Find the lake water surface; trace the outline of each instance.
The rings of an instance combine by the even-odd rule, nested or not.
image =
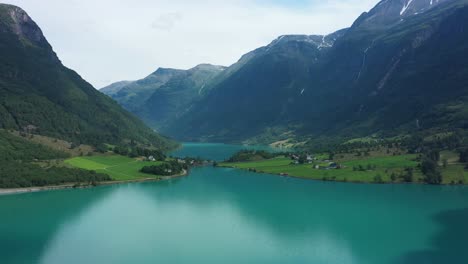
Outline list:
[[[258,174],[232,169],[201,167],[192,170],[190,176],[163,182],[131,184],[101,187],[90,189],[53,191],[0,197],[0,263],[12,264],[35,263],[45,264],[124,263],[287,263],[341,264],[354,263],[365,264],[468,263],[468,187],[408,185],[373,185],[320,182]],[[219,144],[188,144],[185,149],[177,151],[176,155],[187,155],[222,160],[242,147]]]

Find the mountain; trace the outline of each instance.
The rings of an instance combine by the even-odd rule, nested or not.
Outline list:
[[[149,145],[163,149],[174,147],[175,143],[155,133],[134,116],[123,109],[116,103],[95,89],[75,72],[63,66],[61,62],[44,36],[41,30],[25,11],[18,7],[4,4],[0,4],[0,129],[26,131],[55,138],[86,144],[97,145],[102,143],[117,144],[132,142]]]
[[[112,84],[101,89],[100,91],[108,95],[114,95],[116,94],[126,86],[134,82],[130,81],[121,81]]]
[[[181,75],[184,71],[175,69],[159,68],[159,69],[142,80],[127,82],[127,81],[115,83],[101,89],[100,91],[110,96],[129,111],[134,112],[151,96],[154,91],[166,83],[175,76]]]
[[[164,128],[169,121],[174,120],[185,113],[190,111],[191,106],[200,100],[212,88],[209,85],[212,80],[225,69],[225,67],[206,64],[202,64],[188,70],[181,70],[160,68],[156,71],[144,79],[128,83],[116,83],[100,90],[114,99],[127,109],[141,118],[149,125],[154,128],[159,130]]]
[[[172,121],[163,131],[183,140],[254,142],[268,143],[273,141],[294,138],[342,140],[373,135],[389,137],[425,130],[441,131],[468,128],[468,68],[464,58],[468,58],[468,0],[383,0],[371,10],[362,14],[351,27],[326,36],[282,36],[268,45],[246,54],[236,63],[217,76],[211,84],[210,92],[181,117]]]

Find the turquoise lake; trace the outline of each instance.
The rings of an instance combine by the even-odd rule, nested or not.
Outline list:
[[[232,169],[201,167],[193,169],[188,177],[159,182],[118,185],[86,189],[53,191],[0,197],[0,263],[11,264],[36,263],[41,264],[126,263],[288,263],[341,264],[354,263],[365,264],[468,263],[468,187],[409,185],[380,185],[321,182],[258,174]],[[243,147],[218,144],[187,144],[184,149],[178,150],[174,155],[188,155],[221,160]]]

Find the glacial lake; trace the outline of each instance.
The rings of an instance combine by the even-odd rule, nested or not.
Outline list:
[[[6,196],[0,196],[0,263],[11,264],[36,263],[40,264],[181,263],[243,263],[386,264],[468,263],[468,188],[459,186],[381,185],[321,182],[258,174],[233,169],[206,167],[194,168],[188,177],[161,182],[128,184],[76,190],[64,190]],[[210,159],[222,160],[243,147],[218,144],[186,144],[185,148],[177,151],[177,155],[199,156]]]

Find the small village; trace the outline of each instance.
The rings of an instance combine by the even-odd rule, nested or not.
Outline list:
[[[343,168],[343,166],[334,162],[331,160],[325,159],[327,160],[321,160],[311,154],[300,155],[296,154],[290,154],[290,158],[293,160],[291,164],[297,165],[306,164],[313,164],[312,169],[323,170],[330,170],[339,169]]]

